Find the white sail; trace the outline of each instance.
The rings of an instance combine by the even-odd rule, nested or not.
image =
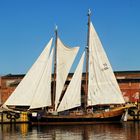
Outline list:
[[[48,63],[45,68],[44,72],[41,78],[37,89],[36,90],[35,95],[33,97],[32,102],[30,108],[31,109],[44,107],[52,105],[51,104],[51,83],[52,67],[53,53],[53,49],[52,51],[49,58]]]
[[[79,49],[79,47],[70,48],[64,45],[58,37],[57,44],[57,64],[56,68],[57,66],[56,75],[56,93],[55,106],[55,110],[59,101],[60,96],[63,89],[63,87],[69,72],[75,58]]]
[[[84,59],[85,54],[84,52],[79,63],[73,76],[69,85],[68,86],[63,98],[57,110],[59,112],[66,110],[71,109],[75,107],[77,107],[81,105],[81,88],[82,74]]]
[[[105,104],[117,104],[124,103],[124,100],[120,90],[117,82],[110,64],[108,59],[103,48],[101,43],[95,30],[91,22],[90,24],[90,28],[89,45],[89,74],[88,93],[88,105]]]
[[[8,105],[25,106],[30,106],[31,104],[32,99],[35,92],[39,84],[39,82],[44,72],[47,62],[48,64],[49,53],[50,55],[50,50],[52,43],[52,37],[51,39],[39,57],[30,69],[26,75],[15,90],[6,101],[4,104],[4,105]]]

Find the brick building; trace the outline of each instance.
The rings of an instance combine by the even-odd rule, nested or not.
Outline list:
[[[125,102],[132,102],[139,101],[140,103],[140,71],[117,71],[119,72],[115,72],[115,75],[118,82],[123,95],[125,100],[127,101]]]
[[[24,76],[23,74],[17,75],[7,74],[9,75],[1,76],[0,79],[0,104],[3,104],[6,100],[11,94],[15,89]]]
[[[118,82],[123,95],[126,102],[131,102],[140,101],[139,96],[140,98],[140,71],[118,71],[114,72]],[[24,74],[16,75],[8,74],[10,75],[1,76],[0,79],[0,104],[3,104],[5,101],[14,90],[20,82],[24,76]],[[83,81],[82,83],[84,88],[85,81],[84,83],[85,78],[85,74],[83,74]],[[71,73],[68,78],[68,82],[71,79],[72,75]]]

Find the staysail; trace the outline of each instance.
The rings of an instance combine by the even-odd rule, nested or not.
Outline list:
[[[35,95],[33,97],[31,104],[30,109],[39,108],[49,106],[51,106],[51,82],[52,68],[53,52],[54,48],[51,53],[49,58],[48,63],[45,68],[44,72],[41,78],[37,89],[36,90]]]
[[[117,82],[110,64],[108,59],[103,48],[99,38],[96,32],[92,23],[90,23],[89,38],[89,74],[88,93],[88,105],[107,104],[117,104],[124,103],[124,100],[120,90]]]
[[[6,101],[4,104],[4,105],[8,105],[25,106],[30,106],[32,101],[32,99],[37,88],[40,80],[44,72],[46,66],[48,62],[48,60],[50,53],[50,49],[52,45],[52,37],[51,39],[41,54],[33,65],[27,73],[26,75],[20,83],[15,90]]]
[[[71,80],[69,85],[68,86],[63,98],[57,110],[59,112],[70,109],[76,107],[80,106],[81,104],[81,88],[82,74],[84,59],[85,54],[84,52],[79,63]]]
[[[64,86],[64,84],[65,82],[71,67],[76,56],[79,49],[79,47],[70,48],[64,45],[58,37],[57,44],[57,59],[56,74],[56,93],[55,106],[56,104],[55,109],[56,109],[59,102],[59,99]]]

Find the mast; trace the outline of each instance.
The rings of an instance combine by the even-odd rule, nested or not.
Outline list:
[[[58,34],[57,25],[55,28],[55,47],[54,60],[54,73],[53,86],[53,91],[52,98],[52,102],[53,112],[55,109],[55,101],[56,87],[56,73],[57,59],[57,42]]]
[[[86,112],[87,103],[88,91],[88,74],[89,60],[89,46],[90,32],[90,18],[91,12],[89,8],[88,12],[87,17],[88,15],[88,24],[87,22],[88,27],[87,36],[87,40],[86,53],[86,80],[85,93],[84,104],[84,108]]]

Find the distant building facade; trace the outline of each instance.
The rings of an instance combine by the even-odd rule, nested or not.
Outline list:
[[[134,102],[139,101],[140,103],[140,71],[117,71],[119,72],[115,72],[115,75],[118,82],[123,95],[126,102]]]
[[[134,102],[139,101],[140,103],[140,71],[115,71],[114,73],[118,82],[123,95],[126,102]],[[10,75],[1,76],[0,79],[0,104],[3,104],[15,89],[20,82],[23,78],[25,76],[24,74],[16,75],[8,74]],[[85,87],[85,74],[83,74],[82,86],[84,90]],[[73,74],[70,74],[67,80],[69,81],[71,78]],[[69,83],[68,81],[67,83]]]
[[[3,104],[15,89],[22,79],[23,79],[24,75],[24,74],[17,75],[7,74],[9,75],[1,76],[0,79],[0,102],[1,100],[0,104]]]

